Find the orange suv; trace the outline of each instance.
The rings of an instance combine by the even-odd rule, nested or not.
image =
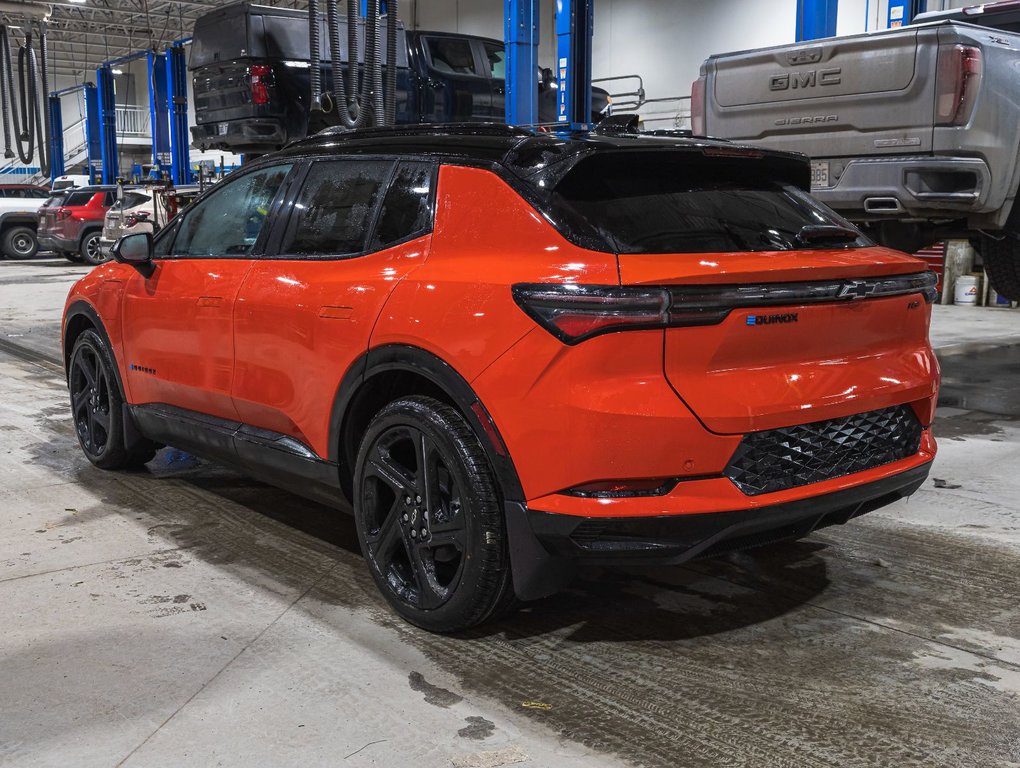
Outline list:
[[[325,132],[248,165],[203,195],[159,233],[124,236],[113,249],[115,261],[95,269],[73,287],[66,305],[62,335],[74,421],[82,449],[98,468],[140,466],[162,445],[174,445],[353,513],[368,567],[385,598],[407,620],[434,631],[456,631],[495,617],[519,599],[534,599],[561,588],[577,561],[671,563],[810,533],[912,494],[926,478],[936,450],[931,430],[939,371],[927,338],[935,278],[914,258],[875,245],[808,195],[810,168],[803,157],[681,137],[628,134],[540,134],[504,127],[474,125]]]

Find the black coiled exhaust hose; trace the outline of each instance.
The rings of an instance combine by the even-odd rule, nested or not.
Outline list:
[[[332,79],[331,96],[332,104],[337,106],[338,111],[345,93],[342,65],[342,57],[340,45],[340,26],[338,6],[338,0],[326,0],[327,6],[327,29],[330,55]]]
[[[322,101],[323,94],[320,51],[320,20],[318,0],[308,0],[309,24],[309,42],[310,64],[309,74],[310,80],[310,111],[325,111]]]
[[[384,102],[384,116],[383,125],[394,125],[396,120],[395,106],[396,107],[397,62],[396,52],[397,42],[397,26],[399,14],[399,0],[388,0],[387,7],[386,69],[385,73]]]
[[[13,130],[18,159],[25,165],[31,165],[35,159],[37,144],[38,149],[40,173],[48,176],[50,172],[49,152],[50,130],[46,102],[48,91],[48,72],[45,58],[47,46],[45,25],[39,25],[40,46],[44,56],[40,72],[33,46],[32,26],[26,34],[25,44],[18,49],[18,89],[15,93],[13,67],[8,28],[0,25],[0,106],[3,110],[0,120],[4,137],[5,157],[13,158],[10,135]]]

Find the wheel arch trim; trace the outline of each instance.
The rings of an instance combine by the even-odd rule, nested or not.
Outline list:
[[[427,380],[446,394],[468,422],[486,453],[499,482],[505,500],[523,502],[524,496],[520,480],[500,433],[487,408],[464,377],[445,361],[434,354],[419,347],[401,344],[388,344],[368,350],[352,363],[339,386],[330,415],[329,434],[329,460],[344,469],[346,460],[341,449],[344,436],[349,425],[348,418],[356,397],[373,378],[389,372],[404,372],[417,375]]]

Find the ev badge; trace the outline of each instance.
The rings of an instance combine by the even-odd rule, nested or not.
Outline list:
[[[837,298],[861,299],[867,297],[875,292],[876,286],[861,280],[854,280],[846,283],[841,287],[838,293]]]

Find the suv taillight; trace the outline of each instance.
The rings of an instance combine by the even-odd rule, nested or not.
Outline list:
[[[62,221],[71,218],[72,214],[70,210],[64,207],[62,207],[57,209],[55,216],[58,221]]]
[[[706,129],[705,118],[706,106],[705,102],[706,94],[706,76],[701,76],[692,83],[691,92],[691,114],[692,132],[694,136],[706,136]]]
[[[272,85],[272,71],[270,66],[266,65],[253,65],[248,68],[248,73],[251,91],[251,100],[254,105],[267,105],[270,101],[269,85]]]
[[[969,120],[977,97],[982,70],[982,51],[976,47],[960,45],[950,45],[939,48],[937,83],[936,106],[936,125],[964,125]]]
[[[133,227],[140,222],[148,220],[149,212],[139,211],[141,212],[133,212],[126,215],[125,220],[125,227]]]

